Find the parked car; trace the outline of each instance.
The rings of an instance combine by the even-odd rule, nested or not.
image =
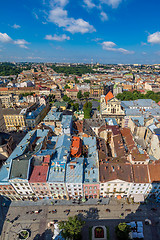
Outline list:
[[[51,211],[53,213],[57,213],[57,210],[55,209]]]
[[[67,214],[65,215],[69,215],[70,211],[70,209],[63,211]]]
[[[131,209],[124,209],[126,210],[124,211],[131,212]]]
[[[111,210],[110,209],[106,209],[106,212],[111,212]]]
[[[38,214],[43,210],[41,209],[37,210],[35,210],[34,213]]]
[[[77,210],[77,212],[82,213],[82,212],[86,212],[86,210]]]

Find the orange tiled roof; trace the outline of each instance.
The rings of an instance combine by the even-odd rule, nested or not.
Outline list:
[[[109,91],[105,97],[106,103],[107,105],[107,101],[115,97],[114,96],[112,93],[112,92]]]
[[[71,151],[71,155],[74,157],[80,157],[82,152],[82,143],[80,138],[78,137],[73,136],[72,140]]]

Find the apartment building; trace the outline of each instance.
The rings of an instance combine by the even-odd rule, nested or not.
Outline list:
[[[6,127],[6,128],[8,131],[15,130],[22,130],[26,128],[25,118],[27,110],[28,109],[15,109],[7,108],[9,109],[5,108],[7,109],[2,109],[2,115],[3,115]]]
[[[43,152],[34,156],[34,161],[33,165],[34,165],[32,172],[30,176],[29,183],[37,199],[51,199],[51,193],[47,182],[49,166],[50,162],[50,155],[45,155]]]
[[[83,198],[83,170],[84,158],[82,157],[78,158],[74,158],[70,160],[67,164],[66,171],[66,186],[69,198],[74,199],[79,199]]]
[[[84,166],[84,180],[83,185],[84,197],[87,199],[95,198],[99,198],[99,171],[98,166],[99,168],[98,153],[96,143],[96,137],[83,137],[83,143],[84,147],[83,149],[85,153]]]
[[[68,195],[65,182],[66,170],[66,165],[70,158],[70,153],[71,139],[70,137],[66,135],[61,135],[63,136],[53,137],[49,140],[52,141],[49,143],[55,145],[53,156],[51,159],[51,161],[48,178],[48,185],[49,185],[52,196],[52,198],[57,199],[68,199]]]

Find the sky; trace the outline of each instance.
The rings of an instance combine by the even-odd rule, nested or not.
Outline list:
[[[0,61],[29,62],[63,62],[94,63],[115,64],[119,63],[124,64],[131,64],[135,63],[144,64],[160,64],[160,0],[155,0],[151,1],[147,0],[13,0],[6,0],[0,2]]]

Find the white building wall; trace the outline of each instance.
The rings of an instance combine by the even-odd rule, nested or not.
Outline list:
[[[66,187],[68,194],[68,196],[72,198],[76,198],[83,197],[83,188],[82,183],[66,183]]]
[[[129,194],[132,183],[127,182],[119,180],[115,180],[113,181],[109,181],[105,183],[100,183],[100,195],[101,197],[116,196],[121,195],[121,197],[125,196],[129,196]]]
[[[22,195],[29,196],[34,194],[34,193],[29,183],[27,182],[29,181],[23,181],[19,182],[15,181],[10,181],[12,186],[14,187],[17,192],[21,197]]]
[[[66,188],[65,183],[55,182],[48,182],[48,185],[51,193],[53,197],[54,198],[58,198],[59,195],[60,197],[65,199],[66,197],[67,199],[67,192]]]
[[[131,196],[136,194],[140,194],[147,195],[147,191],[149,187],[150,184],[148,183],[133,183],[131,186],[131,188],[129,194]]]

